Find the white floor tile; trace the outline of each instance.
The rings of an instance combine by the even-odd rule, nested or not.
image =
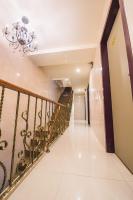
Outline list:
[[[74,125],[72,124],[68,130],[59,138],[51,148],[51,152],[43,157],[43,158],[31,173],[17,189],[8,200],[22,200],[27,199],[28,194],[28,200],[105,200],[133,200],[133,181],[132,176],[129,172],[115,155],[116,154],[107,154],[104,149],[95,136],[95,133],[88,126],[83,123],[77,123]]]
[[[119,171],[122,175],[123,179],[127,181],[133,181],[133,174],[128,170],[124,164],[123,165],[119,158],[115,155],[113,159],[114,159],[115,164]]]
[[[58,190],[61,179],[61,175],[59,174],[54,173],[50,173],[43,171],[37,169],[39,168],[35,168],[31,174],[25,179],[23,183],[20,184],[16,190],[11,196],[9,199],[12,200],[46,200],[55,200]]]
[[[132,188],[132,192],[133,190],[133,181],[128,181],[129,186]]]
[[[132,200],[133,198],[133,192],[124,181],[117,181],[100,179],[88,178],[78,176],[68,175],[64,175],[62,183],[56,198],[56,200]]]

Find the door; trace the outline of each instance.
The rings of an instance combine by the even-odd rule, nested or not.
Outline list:
[[[75,94],[74,97],[74,120],[85,120],[85,95],[83,94]]]
[[[110,35],[107,46],[108,46],[109,69],[110,77],[111,94],[112,102],[112,109],[113,119],[114,133],[115,151],[116,153],[129,169],[133,172],[133,102],[131,90],[131,86],[128,67],[129,69],[128,63],[124,33],[122,24],[122,20],[120,12],[119,11],[117,16]]]

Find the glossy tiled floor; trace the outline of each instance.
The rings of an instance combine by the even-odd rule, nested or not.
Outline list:
[[[58,140],[53,146],[50,153],[44,156],[43,158],[30,174],[11,196],[8,200],[22,200],[26,199],[31,200],[133,200],[133,177],[114,154],[109,154],[105,153],[104,149],[97,140],[94,133],[92,131],[85,123],[76,123],[73,125],[71,125],[69,129]]]

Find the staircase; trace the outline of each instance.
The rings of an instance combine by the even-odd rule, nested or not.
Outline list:
[[[68,127],[69,125],[70,119],[72,107],[73,97],[73,92],[71,87],[66,87],[63,92],[61,96],[60,97],[58,102],[66,106],[66,123]]]
[[[1,93],[0,98],[0,159],[0,169],[3,173],[0,181],[0,199],[6,199],[10,193],[11,190],[20,182],[22,178],[28,171],[45,152],[47,153],[50,152],[50,146],[59,136],[63,134],[66,129],[69,125],[73,96],[72,88],[65,88],[63,92],[60,97],[58,102],[55,102],[49,99],[34,93],[2,80],[0,80],[0,89]],[[16,105],[16,109],[14,113],[14,126],[13,133],[10,132],[13,137],[9,139],[7,134],[6,136],[5,127],[11,122],[3,121],[2,117],[3,115],[3,108],[5,112],[5,106],[12,101],[11,99],[5,102],[5,98],[9,90],[16,94],[16,99],[12,99],[14,100]],[[27,103],[26,110],[20,113],[20,103],[22,96],[25,96],[25,100]],[[31,120],[28,119],[32,117],[33,126],[33,130],[31,130]],[[4,152],[10,155],[10,158],[5,156]],[[22,123],[24,127],[22,129]],[[34,99],[34,104],[32,103]]]

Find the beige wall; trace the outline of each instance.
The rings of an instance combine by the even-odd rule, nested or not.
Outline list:
[[[46,75],[41,68],[38,67],[33,64],[28,57],[20,55],[20,53],[17,53],[17,50],[14,54],[12,49],[8,47],[7,43],[5,44],[0,41],[0,79],[2,79],[15,84],[22,87],[37,93],[43,96],[44,96],[57,100],[59,95],[56,86]]]
[[[50,81],[44,72],[40,68],[36,66],[26,57],[21,56],[19,53],[13,53],[6,43],[5,44],[0,41],[0,79],[2,79],[32,91],[46,97],[48,97],[54,100],[57,100],[60,94],[54,82]],[[7,171],[7,185],[10,174],[11,156],[12,152],[14,128],[14,124],[16,107],[17,93],[6,89],[3,107],[1,128],[2,130],[2,139],[8,141],[8,147],[0,155],[0,160],[5,164]],[[23,138],[20,133],[25,127],[25,123],[21,116],[22,112],[26,111],[27,107],[27,100],[28,100],[26,95],[21,95],[18,119],[17,134],[15,150],[15,163],[19,162],[18,154],[23,148]],[[32,132],[33,136],[34,119],[35,105],[35,98],[31,98],[30,102],[29,121],[29,126],[28,130]],[[3,172],[0,167],[0,185],[3,178]],[[41,103],[38,99],[38,104],[37,113],[40,111]],[[37,121],[36,125],[39,126],[39,119],[37,116]],[[44,116],[45,112],[43,112],[43,125],[44,123]],[[16,164],[14,167],[14,171],[15,173]],[[1,86],[0,88],[0,95],[1,93]],[[45,108],[45,103],[44,106]]]

